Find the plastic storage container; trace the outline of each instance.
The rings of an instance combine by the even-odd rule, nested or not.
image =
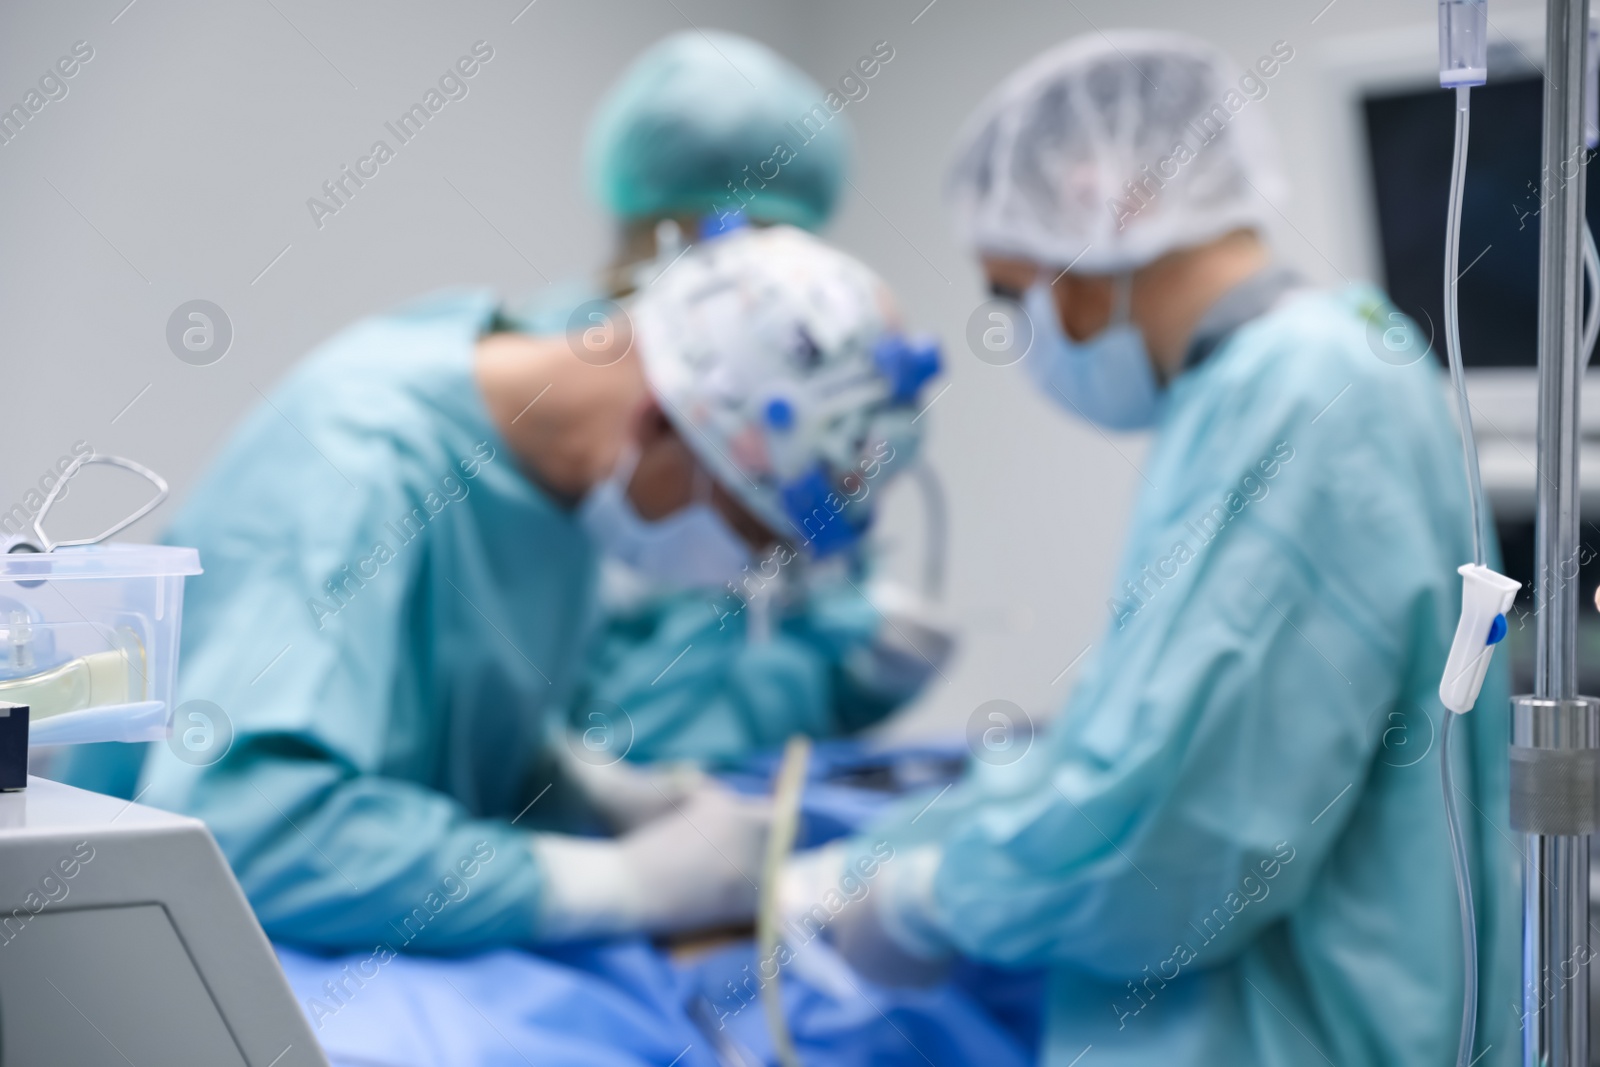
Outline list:
[[[185,576],[202,573],[197,551],[191,548],[117,543],[59,548],[49,553],[15,552],[0,556],[0,701],[29,705],[29,745],[158,740],[167,736],[171,724]]]

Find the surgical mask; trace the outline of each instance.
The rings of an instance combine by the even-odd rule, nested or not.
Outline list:
[[[732,530],[712,504],[711,478],[696,464],[693,502],[654,522],[640,516],[626,493],[638,461],[637,449],[629,449],[610,476],[586,495],[578,511],[581,524],[607,553],[643,575],[673,589],[717,587],[738,577],[753,558],[748,544]]]
[[[1112,323],[1086,342],[1075,342],[1062,330],[1049,279],[1042,276],[1026,291],[1023,304],[1033,326],[1034,340],[1025,362],[1037,384],[1055,401],[1081,417],[1109,429],[1123,431],[1145,429],[1157,423],[1163,397],[1141,334],[1129,319],[1132,277],[1125,275],[1117,279]]]

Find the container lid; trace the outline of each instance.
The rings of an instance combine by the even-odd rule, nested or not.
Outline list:
[[[123,578],[183,576],[202,573],[197,550],[189,547],[120,543],[104,543],[95,545],[60,548],[50,553],[16,552],[0,555],[0,582],[51,579],[119,579]]]

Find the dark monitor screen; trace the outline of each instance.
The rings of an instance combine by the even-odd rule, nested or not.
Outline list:
[[[1492,82],[1472,90],[1470,135],[1461,233],[1459,297],[1463,360],[1468,367],[1536,366],[1543,79],[1531,76]],[[1454,93],[1433,88],[1367,97],[1363,105],[1386,288],[1397,306],[1417,320],[1426,334],[1431,322],[1435,353],[1443,360],[1443,270],[1448,191],[1454,132]],[[1598,206],[1596,166],[1587,173],[1587,203]]]

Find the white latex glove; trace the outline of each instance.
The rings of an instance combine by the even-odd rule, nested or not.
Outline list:
[[[779,877],[778,904],[780,927],[792,934],[805,926],[807,917],[817,905],[824,903],[828,890],[839,891],[844,872],[846,856],[844,842],[836,842],[816,848],[794,853],[785,862]],[[808,936],[821,918],[820,912],[812,916],[806,929]]]
[[[779,929],[791,952],[790,969],[809,985],[839,1000],[848,1000],[857,990],[852,970],[839,956],[828,939],[828,931],[837,919],[829,907],[829,890],[840,895],[830,899],[835,903],[844,896],[841,886],[847,855],[842,841],[821,847],[794,853],[785,863],[780,873],[777,904]]]
[[[692,795],[707,785],[707,775],[688,761],[644,765],[632,764],[623,759],[595,762],[585,761],[581,735],[573,735],[559,745],[564,773],[578,788],[592,808],[599,813],[613,832],[622,832],[636,828],[686,803]]]
[[[544,834],[533,835],[532,848],[546,879],[540,903],[540,929],[547,940],[562,940],[633,933],[662,934],[708,929],[751,920],[756,912],[759,879],[771,818],[770,803],[762,798],[744,797],[708,782],[677,808],[613,841]]]
[[[847,849],[840,843],[795,856],[784,870],[780,886],[780,903],[786,934],[796,952],[796,960],[813,980],[826,978],[827,962],[825,955],[812,962],[794,941],[808,942],[825,916],[828,937],[839,954],[859,976],[883,986],[926,986],[938,983],[947,973],[954,953],[931,919],[931,885],[942,855],[935,846],[925,846],[880,862],[870,879],[846,870]]]

